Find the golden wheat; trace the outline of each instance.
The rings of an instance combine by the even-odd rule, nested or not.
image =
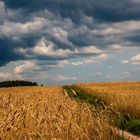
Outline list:
[[[111,133],[111,128],[107,125],[108,121],[107,117],[102,114],[99,114],[95,109],[88,106],[89,105],[79,103],[69,98],[65,98],[63,94],[63,88],[55,86],[53,87],[31,87],[0,89],[0,139],[3,140],[112,140],[117,139],[115,135]]]
[[[108,83],[96,83],[78,84],[74,85],[77,86],[84,90],[86,93],[94,95],[100,98],[107,103],[107,104],[112,106],[119,111],[124,113],[128,113],[132,116],[136,118],[140,118],[140,82],[112,82]]]

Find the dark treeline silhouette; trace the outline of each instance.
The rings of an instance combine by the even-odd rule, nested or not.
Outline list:
[[[24,86],[37,86],[39,85],[35,82],[26,81],[20,80],[14,80],[16,81],[12,80],[14,81],[6,81],[0,82],[0,87],[11,87]]]

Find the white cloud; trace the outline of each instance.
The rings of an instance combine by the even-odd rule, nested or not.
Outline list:
[[[77,49],[77,52],[82,53],[92,53],[95,54],[93,53],[98,54],[102,52],[100,49],[96,48],[96,46],[87,46],[82,48],[81,47],[78,51]]]
[[[140,29],[140,21],[126,21],[122,22],[119,22],[111,24],[110,26],[106,25],[100,25],[102,28],[102,30],[100,30],[101,34],[105,35],[120,34],[126,33],[132,31]]]
[[[37,55],[43,55],[55,57],[57,56],[58,57],[66,57],[73,53],[71,50],[67,49],[63,50],[64,49],[55,49],[55,44],[52,42],[47,40],[43,37],[32,50],[33,53]]]
[[[124,60],[120,61],[124,64],[126,64],[130,63],[134,65],[136,65],[140,64],[140,54],[136,54],[138,55],[133,56],[128,60]]]
[[[72,62],[72,65],[76,66],[81,65],[85,64],[83,63],[85,62],[78,61],[76,62]]]
[[[131,60],[136,62],[140,62],[140,54],[137,55],[132,57],[131,56]]]
[[[77,78],[75,77],[70,76],[66,75],[57,75],[55,79],[55,80],[59,82],[62,81],[73,80],[77,80]]]
[[[32,52],[36,55],[43,55],[53,57],[68,57],[73,55],[88,54],[98,54],[102,53],[102,50],[101,50],[97,48],[95,47],[97,46],[87,46],[80,48],[76,48],[72,50],[68,49],[66,49],[56,48],[56,46],[53,42],[46,39],[44,38],[46,37],[42,37],[35,47],[32,50]]]
[[[20,65],[15,68],[14,73],[19,74],[23,73],[24,71],[29,70],[29,71],[34,69],[36,66],[36,64],[32,62],[28,61],[26,62],[23,63],[25,64]]]
[[[108,59],[108,54],[102,53],[104,54],[102,54],[95,56],[89,57],[84,60],[84,63],[87,64],[100,62],[105,60]]]
[[[97,63],[105,60],[108,59],[108,54],[103,53],[96,56],[93,56],[85,58],[80,61],[72,62],[71,64],[75,66],[88,64],[95,63]]]
[[[113,27],[108,27],[104,29],[104,31],[103,29],[101,33],[104,35],[115,34],[121,33],[122,32],[121,29]]]
[[[133,65],[139,65],[140,63],[140,62],[132,62]]]
[[[131,61],[133,65],[135,65],[140,64],[140,54],[136,54],[138,55],[131,57]]]
[[[15,79],[19,80],[23,80],[24,79],[21,75],[9,72],[0,72],[0,80],[15,80]]]
[[[0,78],[5,80],[9,78],[11,78],[12,74],[7,72],[0,72]]]
[[[25,48],[18,48],[14,49],[15,52],[19,54],[21,54],[29,58],[32,56],[30,55],[28,55],[28,53],[29,49]]]
[[[44,18],[40,17],[33,17],[35,18],[31,21],[25,23],[13,22],[8,22],[10,21],[4,22],[6,23],[2,26],[0,26],[0,36],[6,36],[12,38],[10,37],[14,38],[16,36],[21,36],[25,34],[32,33],[39,31],[45,26],[46,22],[46,20]]]
[[[112,49],[117,50],[121,50],[125,47],[119,44],[113,44],[111,47]]]
[[[71,28],[73,28],[73,23],[71,19],[69,18],[62,19],[60,18],[56,18],[56,15],[55,15],[47,10],[43,10],[37,13],[35,14],[37,15],[31,16],[34,18],[29,18],[32,20],[23,23],[21,22],[14,22],[14,20],[13,20],[15,17],[18,18],[23,14],[21,10],[9,10],[8,8],[7,14],[7,18],[8,18],[5,22],[5,23],[0,25],[0,36],[5,36],[13,39],[14,41],[18,36],[18,40],[27,34],[31,34],[35,33],[39,34],[40,32],[40,36],[44,36],[42,35],[46,34],[66,44],[71,45],[72,45],[72,43],[68,41],[68,33]],[[0,10],[0,14],[2,14],[2,13]],[[39,15],[41,14],[42,16]],[[1,10],[1,7],[0,9]]]
[[[127,60],[122,60],[123,65],[124,64],[128,64],[130,62]]]
[[[67,60],[61,60],[63,61],[58,61],[56,65],[56,67],[64,67],[64,65],[68,65],[69,63],[69,61]]]
[[[68,41],[68,32],[65,30],[61,28],[63,27],[56,27],[52,29],[50,29],[49,33],[57,39],[63,43],[67,44],[72,45],[72,43]]]

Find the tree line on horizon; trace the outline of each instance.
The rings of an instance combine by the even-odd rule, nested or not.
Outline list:
[[[3,87],[12,87],[25,86],[38,86],[38,83],[36,82],[27,81],[19,80],[14,80],[10,81],[6,81],[0,82],[0,88]]]

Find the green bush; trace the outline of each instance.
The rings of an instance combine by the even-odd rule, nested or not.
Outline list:
[[[125,130],[126,130],[133,133],[133,134],[140,135],[140,120],[132,120],[127,122],[126,122],[125,126]]]
[[[127,131],[137,135],[140,135],[140,120],[131,119],[128,114],[123,114],[125,115],[121,115],[118,119],[118,124],[120,128]]]

